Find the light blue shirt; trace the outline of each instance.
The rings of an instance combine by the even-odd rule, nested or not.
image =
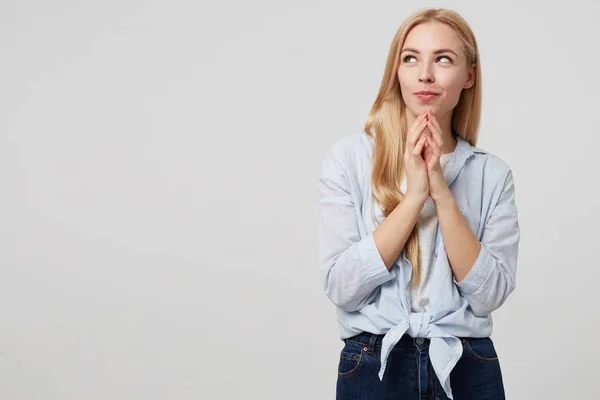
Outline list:
[[[371,182],[373,139],[363,132],[338,139],[327,150],[318,179],[317,230],[319,268],[325,293],[336,306],[341,339],[365,332],[385,335],[382,341],[380,379],[384,376],[387,359],[393,347],[405,333],[413,337],[430,337],[430,359],[435,372],[448,397],[452,399],[450,373],[462,355],[463,347],[459,337],[489,337],[493,327],[491,313],[501,306],[515,287],[518,248],[520,235],[512,170],[498,156],[476,147],[459,137],[452,164],[448,170],[446,178],[455,200],[469,225],[481,243],[481,249],[471,269],[464,279],[457,283],[452,273],[444,246],[441,230],[438,225],[434,253],[435,266],[431,278],[431,296],[428,312],[412,312],[409,288],[412,271],[411,264],[402,252],[389,272],[374,242],[373,232],[384,217],[377,203],[372,201]]]

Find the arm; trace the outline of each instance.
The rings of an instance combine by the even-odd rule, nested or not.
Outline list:
[[[440,226],[448,259],[455,277],[454,281],[463,297],[467,299],[476,317],[488,315],[501,306],[516,286],[516,270],[520,233],[517,210],[514,200],[514,181],[512,172],[508,170],[498,202],[494,207],[489,218],[484,224],[481,241],[475,236],[455,202],[452,195],[442,197],[436,204]]]
[[[357,213],[349,191],[347,175],[334,153],[330,151],[325,158],[318,181],[319,200],[317,207],[317,230],[319,265],[326,295],[336,306],[350,313],[363,307],[372,291],[382,284],[394,278],[395,272],[392,267],[412,230],[424,203],[408,197],[395,208],[374,232],[361,239],[358,228]]]
[[[420,213],[424,205],[424,201],[412,197],[406,196],[391,213],[387,216],[373,233],[376,244],[387,268],[390,269],[404,247],[418,219]]]
[[[480,252],[481,244],[471,229],[462,213],[458,207],[451,192],[449,192],[435,202],[436,208],[445,248],[454,277],[457,282],[462,281],[472,268]]]

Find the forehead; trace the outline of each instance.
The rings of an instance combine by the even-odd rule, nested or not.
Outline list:
[[[459,37],[452,28],[445,24],[437,22],[430,22],[417,25],[408,33],[403,45],[403,49],[408,47],[427,52],[442,48],[449,48],[457,52],[460,50],[461,45]]]

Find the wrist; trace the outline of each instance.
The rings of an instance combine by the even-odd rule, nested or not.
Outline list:
[[[421,206],[421,208],[423,207],[426,201],[429,196],[426,194],[422,196],[418,195],[410,194],[406,194],[403,199],[402,202],[416,206]]]
[[[432,194],[432,199],[436,207],[438,206],[442,206],[451,204],[454,202],[454,198],[452,193],[449,188],[445,190],[444,190],[440,193],[433,195]]]

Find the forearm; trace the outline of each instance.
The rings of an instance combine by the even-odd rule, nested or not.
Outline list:
[[[373,233],[374,241],[385,264],[389,271],[404,247],[417,221],[424,204],[425,200],[417,199],[407,196],[398,205],[382,222],[379,226]]]
[[[462,213],[458,207],[451,192],[449,191],[439,198],[434,200],[444,244],[450,265],[457,282],[460,282],[468,273],[475,262],[480,252],[481,244],[471,229]]]

